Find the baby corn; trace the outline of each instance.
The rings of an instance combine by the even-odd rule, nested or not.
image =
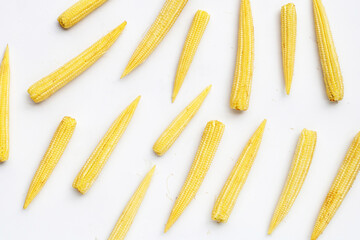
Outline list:
[[[126,206],[116,224],[113,230],[108,239],[109,240],[123,240],[131,226],[134,219],[142,202],[144,198],[151,181],[153,174],[155,170],[155,165],[147,174],[144,178],[136,191]]]
[[[258,151],[262,138],[266,123],[266,120],[264,120],[253,135],[243,150],[240,156],[224,186],[214,206],[212,214],[212,220],[219,222],[227,222],[227,221],[236,202],[238,196],[245,182],[250,171]]]
[[[337,175],[333,182],[330,190],[323,204],[317,219],[311,238],[311,240],[316,240],[325,229],[340,206],[343,200],[346,196],[352,185],[359,171],[360,167],[360,131],[354,139],[339,170]]]
[[[171,123],[167,128],[161,135],[154,145],[153,150],[158,156],[162,156],[173,144],[188,124],[198,111],[209,92],[211,88],[211,84],[187,106]]]
[[[76,126],[76,120],[70,117],[64,117],[57,129],[49,146],[34,176],[29,188],[23,208],[26,209],[32,201],[41,190],[52,173],[55,167],[60,159],[72,136]]]
[[[177,95],[180,89],[188,71],[192,62],[200,42],[209,21],[210,17],[208,13],[204,11],[198,10],[194,18],[190,29],[185,42],[179,62],[177,70],[172,98],[172,102],[174,102]]]
[[[34,102],[38,103],[48,98],[57,91],[70,82],[78,76],[97,61],[110,47],[116,40],[125,27],[126,25],[126,21],[102,38],[89,48],[79,55],[54,72],[46,77],[40,80],[31,86],[28,90],[30,96]]]
[[[170,228],[180,216],[191,201],[195,196],[203,181],[210,166],[216,152],[221,139],[225,128],[224,124],[218,121],[209,121],[206,126],[202,137],[201,142],[194,160],[191,167],[190,171],[179,195],[175,203],[165,228],[166,233]]]
[[[292,2],[283,6],[281,10],[281,26],[282,44],[283,66],[284,75],[285,81],[286,92],[289,96],[290,92],[293,75],[294,70],[295,54],[296,46],[297,24],[297,17],[295,5]]]
[[[185,6],[189,0],[166,0],[161,11],[143,39],[137,48],[134,52],[130,60],[121,77],[122,78],[129,74],[133,70],[146,60],[164,38],[175,22]]]
[[[248,109],[250,97],[252,81],[253,70],[254,60],[254,30],[250,2],[249,0],[241,0],[240,18],[239,23],[238,44],[237,57],[234,77],[232,89],[231,94],[230,105],[232,109],[244,111]]]
[[[7,161],[9,156],[9,97],[10,77],[9,54],[9,50],[7,45],[3,59],[0,66],[0,123],[0,162]]]
[[[89,158],[81,170],[78,174],[73,183],[73,187],[79,191],[80,193],[85,194],[91,187],[97,178],[101,171],[117,144],[127,127],[130,122],[140,99],[140,95],[127,107],[113,123],[105,135],[101,140],[94,151]]]
[[[322,0],[313,0],[314,13],[315,27],[320,58],[323,71],[323,75],[327,94],[330,101],[339,101],[343,99],[344,93],[343,79],[334,43],[325,9],[321,1]]]
[[[309,168],[311,164],[316,144],[317,138],[316,132],[304,129],[301,134],[300,138],[298,142],[294,158],[292,164],[291,169],[288,175],[286,183],[284,187],[280,198],[275,211],[267,234],[271,234],[278,225],[284,218],[287,214],[291,208],[297,197],[301,189],[307,175]]]
[[[107,1],[108,0],[80,0],[69,8],[58,17],[58,21],[61,26],[66,29],[71,27],[77,23],[88,15]]]

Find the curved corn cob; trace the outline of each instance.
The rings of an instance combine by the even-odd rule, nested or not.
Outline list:
[[[188,124],[198,111],[209,92],[211,88],[211,84],[187,106],[171,123],[167,128],[161,135],[156,142],[153,147],[153,151],[159,156],[161,156],[166,153],[166,152],[172,145],[176,140]]]
[[[320,58],[323,71],[323,75],[327,93],[328,97],[330,101],[339,101],[343,99],[344,93],[343,79],[334,43],[325,9],[321,1],[322,0],[313,0],[314,13],[315,27]]]
[[[230,107],[233,109],[244,111],[248,109],[250,97],[252,81],[253,70],[254,60],[254,30],[250,2],[249,0],[242,0],[241,4],[239,25],[238,42],[237,58],[233,83],[231,94]]]
[[[85,194],[91,187],[97,178],[101,171],[117,144],[122,135],[125,131],[137,107],[140,97],[139,96],[127,107],[113,123],[109,129],[99,143],[81,170],[78,174],[73,183],[73,187],[79,191],[80,193]]]
[[[150,28],[143,39],[134,52],[130,60],[121,77],[122,78],[129,74],[133,70],[146,60],[164,38],[175,22],[185,6],[189,0],[166,0],[166,1],[161,10],[155,21]]]
[[[34,176],[29,188],[23,208],[26,209],[31,202],[41,190],[52,173],[55,167],[60,159],[72,136],[76,126],[76,120],[70,117],[64,117],[57,129],[45,154]]]
[[[291,208],[297,197],[301,189],[307,175],[309,168],[311,164],[316,144],[317,138],[317,132],[304,129],[301,134],[300,138],[298,142],[292,165],[280,198],[273,216],[268,232],[270,235],[278,225],[284,218],[287,214]]]
[[[177,95],[180,89],[188,71],[192,62],[202,37],[209,21],[210,16],[206,11],[198,10],[194,17],[193,21],[185,42],[179,62],[175,79],[173,93],[172,98],[172,102],[174,102]]]
[[[109,240],[123,240],[131,226],[134,219],[142,202],[144,198],[151,181],[153,174],[155,170],[155,165],[146,175],[128,203],[123,211],[116,224],[108,239]]]
[[[297,17],[295,5],[292,2],[283,6],[281,10],[281,26],[282,44],[283,66],[285,80],[286,92],[289,96],[290,92],[293,75],[294,70],[295,54],[296,46],[297,24]]]
[[[4,161],[8,160],[9,154],[9,97],[10,77],[9,54],[9,50],[7,45],[3,59],[0,66],[0,162],[4,162]]]
[[[123,22],[123,23],[102,38],[89,48],[54,72],[32,85],[28,90],[30,96],[34,102],[38,103],[48,98],[57,91],[70,82],[82,73],[88,68],[96,62],[99,58],[105,54],[105,53],[117,39],[125,27],[127,22]]]
[[[266,123],[266,120],[264,120],[253,135],[243,150],[240,156],[224,186],[214,206],[212,213],[212,220],[219,222],[227,222],[227,221],[236,202],[238,196],[242,188],[245,183],[254,161],[258,151],[262,138]]]
[[[191,201],[195,196],[203,181],[214,157],[223,134],[225,126],[224,124],[218,121],[209,121],[206,126],[202,137],[201,142],[194,160],[185,182],[177,199],[175,203],[165,228],[166,233],[170,228],[180,216]]]
[[[333,182],[330,190],[323,204],[317,219],[311,238],[311,240],[316,240],[325,229],[340,206],[343,200],[346,196],[352,185],[359,171],[360,167],[360,131],[354,139],[339,170],[336,177]]]
[[[77,23],[88,15],[107,1],[108,0],[80,0],[69,8],[58,17],[58,21],[61,26],[66,29],[71,27]]]

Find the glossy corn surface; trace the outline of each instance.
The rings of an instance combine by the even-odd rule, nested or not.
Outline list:
[[[319,53],[323,72],[323,76],[326,88],[327,95],[330,101],[334,101],[336,102],[342,100],[344,95],[344,88],[343,79],[338,58],[333,39],[328,19],[323,5],[321,0],[313,0],[314,16],[316,34]]]
[[[172,97],[172,102],[174,102],[185,78],[192,62],[199,45],[208,23],[210,19],[210,15],[206,12],[201,10],[198,10],[194,17],[193,21],[187,36],[182,52],[179,62],[175,79],[173,92]]]
[[[105,36],[98,41],[79,55],[46,77],[33,84],[28,90],[28,94],[29,93],[32,100],[37,103],[44,101],[67,84],[73,80],[96,62],[109,49],[119,36],[125,27],[127,22],[124,22]]]
[[[25,201],[23,208],[26,209],[28,206],[41,190],[47,181],[59,161],[69,142],[72,136],[76,126],[76,120],[70,117],[64,117],[57,129],[45,154],[34,176],[29,188]]]
[[[282,45],[283,67],[285,82],[286,92],[289,96],[290,93],[293,76],[294,71],[295,57],[296,44],[297,26],[297,17],[295,5],[292,2],[283,6],[281,10],[281,27]]]
[[[200,108],[211,88],[211,84],[191,102],[171,123],[167,128],[161,135],[155,143],[153,147],[153,151],[159,156],[164,155],[167,151],[174,143],[197,112]]]
[[[61,26],[66,29],[71,27],[73,26],[88,15],[107,1],[108,0],[80,0],[73,5],[64,12],[58,17],[58,21]]]
[[[121,79],[127,75],[147,59],[150,55],[156,48],[164,38],[175,22],[185,6],[189,0],[166,0],[160,12],[155,21],[150,28],[143,39],[134,52],[128,64],[123,73]]]
[[[185,182],[175,203],[167,223],[165,227],[165,232],[167,232],[180,216],[195,196],[202,183],[211,164],[216,152],[222,137],[224,131],[225,125],[218,121],[209,121],[206,126],[198,150],[187,177]]]
[[[96,180],[107,161],[127,127],[130,122],[137,107],[140,97],[139,96],[127,107],[113,123],[99,143],[87,161],[78,174],[73,183],[73,187],[79,191],[80,193],[85,194],[91,187]]]
[[[254,161],[261,143],[263,134],[265,129],[266,121],[265,119],[252,136],[243,150],[238,160],[232,170],[220,194],[217,199],[212,212],[212,220],[219,222],[227,222],[230,215],[235,204],[239,194],[242,188],[245,183]]]
[[[8,160],[9,156],[9,100],[10,80],[10,76],[9,53],[9,49],[7,45],[0,67],[0,162],[4,162]]]
[[[343,201],[349,191],[357,176],[360,169],[360,131],[355,137],[351,144],[349,149],[341,166],[335,178],[323,204],[317,219],[315,225],[311,238],[311,240],[317,239],[323,232],[333,217]]]
[[[254,29],[252,16],[250,2],[249,0],[241,0],[239,27],[238,40],[238,46],[234,77],[232,89],[231,93],[230,106],[233,109],[242,111],[246,111],[249,106],[251,90],[253,72],[254,60]]]
[[[292,163],[286,182],[279,200],[272,218],[268,232],[270,235],[274,230],[286,216],[290,210],[296,199],[302,187],[306,177],[311,164],[315,149],[317,138],[317,132],[305,129],[302,132],[298,142],[294,157]]]
[[[151,181],[153,175],[155,170],[155,165],[147,174],[142,181],[123,211],[116,224],[108,239],[109,240],[123,240],[131,226],[136,215],[144,198]]]

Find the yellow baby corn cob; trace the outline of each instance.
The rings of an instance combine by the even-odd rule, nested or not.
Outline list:
[[[48,76],[40,80],[31,86],[28,90],[30,96],[34,102],[38,103],[48,98],[57,91],[74,79],[78,76],[93,64],[105,53],[116,40],[125,27],[127,22],[124,22],[79,55]]]
[[[9,97],[10,77],[9,54],[9,50],[7,45],[3,59],[0,66],[0,123],[0,162],[4,162],[4,161],[8,160],[9,154]]]
[[[344,93],[343,79],[334,43],[325,9],[321,1],[322,0],[313,0],[314,13],[315,27],[320,58],[323,71],[323,75],[327,93],[328,97],[330,101],[339,101],[343,99]]]
[[[116,224],[108,239],[109,240],[120,240],[124,239],[127,233],[130,228],[135,217],[142,202],[144,198],[151,181],[153,174],[155,170],[155,165],[147,174],[144,178],[136,191],[126,206]]]
[[[253,70],[254,60],[254,30],[250,2],[249,0],[242,0],[241,5],[239,23],[238,44],[237,57],[234,77],[232,89],[231,93],[230,108],[243,111],[248,110],[250,97],[252,81]]]
[[[201,142],[194,160],[185,182],[177,199],[175,203],[165,228],[166,233],[170,228],[180,216],[188,205],[192,200],[195,196],[203,181],[210,166],[216,152],[224,131],[225,125],[218,121],[209,121],[206,126],[202,137]]]
[[[180,89],[192,62],[202,37],[209,21],[210,16],[206,11],[198,10],[194,17],[193,21],[185,42],[179,62],[176,75],[173,92],[172,98],[172,102],[174,102],[177,95]]]
[[[253,135],[243,150],[240,156],[224,186],[214,206],[212,214],[212,220],[219,222],[227,222],[227,221],[236,202],[238,196],[246,180],[254,161],[261,143],[264,130],[266,124],[266,120],[264,120]]]
[[[58,21],[61,26],[66,29],[71,27],[77,23],[88,15],[107,1],[108,0],[80,0],[69,8],[58,17]]]
[[[316,144],[317,138],[317,132],[304,129],[301,134],[300,138],[298,142],[295,154],[293,160],[292,165],[280,198],[273,216],[268,232],[270,235],[278,225],[284,218],[287,214],[291,208],[297,197],[301,189],[307,175],[309,168],[311,164]]]
[[[166,153],[166,152],[172,145],[176,140],[188,124],[198,111],[209,92],[211,88],[211,84],[187,106],[171,123],[167,128],[161,135],[156,142],[153,147],[153,151],[159,156],[161,156]]]
[[[297,17],[295,5],[292,2],[283,6],[281,10],[281,26],[282,44],[283,66],[285,80],[286,92],[289,96],[290,92],[293,75],[294,70],[295,54],[296,46],[297,24]]]
[[[143,39],[134,52],[130,60],[121,77],[122,78],[129,74],[133,70],[146,60],[164,38],[175,22],[185,6],[189,0],[166,0],[166,1],[161,10],[155,21],[150,28]]]
[[[23,207],[25,210],[28,206],[41,190],[52,173],[55,167],[60,159],[72,136],[76,126],[76,120],[70,117],[64,117],[58,127],[48,148],[34,176],[28,191],[25,202]]]
[[[330,190],[323,204],[317,219],[311,238],[311,240],[317,239],[322,232],[323,232],[341,204],[343,200],[346,196],[352,185],[359,171],[360,167],[360,131],[354,139],[339,170],[337,175],[333,182]]]
[[[73,183],[73,187],[79,191],[80,193],[85,194],[91,187],[97,178],[108,159],[113,151],[122,135],[130,122],[140,100],[140,96],[138,96],[120,115],[113,123],[109,129],[99,143],[75,179]]]

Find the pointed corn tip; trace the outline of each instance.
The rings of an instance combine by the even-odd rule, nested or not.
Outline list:
[[[120,78],[121,79],[128,75],[129,73],[130,72],[126,69],[125,69]]]
[[[28,201],[27,198],[24,203],[23,208],[24,210],[27,209],[27,208],[31,202],[32,201]]]
[[[134,99],[133,102],[132,101],[131,105],[136,105],[137,106],[141,98],[141,95],[137,96],[139,97],[136,97],[135,101]]]

